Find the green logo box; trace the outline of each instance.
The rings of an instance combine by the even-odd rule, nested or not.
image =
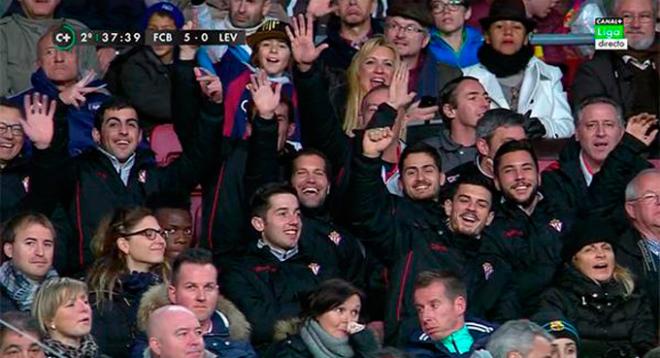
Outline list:
[[[594,36],[595,40],[621,40],[625,39],[623,18],[605,17],[607,18],[596,18],[595,21]]]

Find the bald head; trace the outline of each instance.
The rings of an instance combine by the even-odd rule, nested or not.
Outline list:
[[[149,348],[154,356],[166,358],[202,357],[204,353],[204,344],[200,324],[193,312],[183,306],[173,305],[168,305],[159,308],[152,312],[149,318],[147,332],[149,339]]]

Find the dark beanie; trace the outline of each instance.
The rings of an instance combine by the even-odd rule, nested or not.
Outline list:
[[[567,338],[573,340],[578,348],[579,350],[579,337],[577,329],[573,325],[566,321],[562,320],[553,320],[541,326],[546,332],[550,334],[556,339],[563,338]]]
[[[564,239],[561,255],[563,262],[570,263],[574,255],[581,250],[585,246],[600,242],[607,242],[611,244],[617,241],[615,230],[610,224],[600,218],[590,217],[591,218],[578,219],[572,228]]]

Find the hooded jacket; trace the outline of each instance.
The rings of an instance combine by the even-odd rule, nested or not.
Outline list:
[[[251,327],[244,316],[233,303],[219,294],[216,309],[211,318],[212,324],[212,331],[203,335],[206,350],[221,357],[238,358],[257,357],[249,342],[251,333]],[[149,316],[154,310],[171,303],[168,298],[167,287],[164,283],[150,288],[142,297],[138,310],[138,327],[142,333],[138,335],[131,349],[131,357],[140,358],[148,344],[145,334],[148,323]]]
[[[439,34],[439,30],[434,27],[431,31],[431,40],[429,44],[429,51],[437,61],[458,68],[463,68],[477,64],[479,61],[477,55],[479,49],[483,43],[483,38],[480,32],[469,25],[465,25],[463,31],[463,42],[459,51],[455,51]]]

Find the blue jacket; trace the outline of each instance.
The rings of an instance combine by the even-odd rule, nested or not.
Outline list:
[[[474,341],[469,351],[462,354],[449,352],[443,344],[433,341],[431,337],[420,331],[413,334],[408,344],[406,345],[405,350],[418,358],[443,358],[447,357],[456,358],[470,357],[473,352],[479,349],[485,348],[492,333],[497,329],[497,325],[492,324],[485,321],[477,320],[466,320],[465,324]]]
[[[477,57],[477,53],[483,42],[483,37],[479,31],[465,24],[463,35],[464,40],[460,50],[456,53],[451,46],[441,38],[437,28],[432,28],[431,33],[431,40],[428,48],[437,61],[452,66],[462,68],[477,64],[479,61]]]
[[[68,152],[70,156],[75,156],[88,149],[97,148],[92,136],[92,130],[96,111],[109,96],[105,93],[94,92],[86,95],[86,103],[78,109],[73,106],[68,106],[66,115],[68,126]],[[59,91],[56,85],[48,79],[44,71],[40,68],[31,77],[32,88],[29,89],[10,98],[10,100],[22,106],[24,96],[33,94],[35,92],[42,94],[46,94],[49,98],[58,100],[58,105],[62,105],[58,98]],[[102,81],[96,80],[87,85],[90,87],[97,87],[106,84]]]

